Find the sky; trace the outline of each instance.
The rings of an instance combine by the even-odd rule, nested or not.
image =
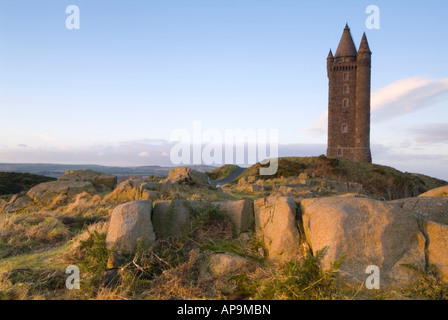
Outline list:
[[[120,166],[155,165],[172,166],[170,152],[177,142],[172,133],[182,130],[193,137],[195,125],[200,123],[201,130],[225,135],[226,130],[278,130],[279,156],[317,156],[326,152],[327,132],[328,82],[326,71],[326,58],[330,49],[335,52],[346,23],[350,26],[356,47],[365,31],[372,51],[372,112],[371,139],[373,162],[394,167],[401,171],[416,172],[448,180],[448,50],[446,14],[448,2],[444,0],[420,1],[400,0],[386,1],[210,0],[130,0],[126,1],[0,0],[0,162],[32,163],[98,164]],[[368,5],[376,5],[380,11],[380,29],[367,29]],[[66,7],[76,5],[79,9],[79,29],[68,29]]]

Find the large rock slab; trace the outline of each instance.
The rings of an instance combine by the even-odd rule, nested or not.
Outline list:
[[[344,259],[340,270],[345,279],[357,283],[361,283],[365,281],[368,275],[364,274],[368,265],[374,265],[380,268],[381,288],[397,285],[402,286],[410,285],[417,277],[415,272],[402,264],[409,264],[421,270],[425,270],[426,265],[425,256],[425,239],[419,228],[417,217],[411,212],[402,208],[399,203],[388,203],[366,198],[346,197],[329,197],[331,198],[309,199],[301,201],[304,230],[309,244],[314,254],[318,251],[325,250],[320,263],[324,269],[328,270],[332,264],[340,259]]]
[[[194,185],[205,186],[213,188],[217,187],[216,186],[216,182],[212,180],[204,173],[185,167],[179,167],[169,171],[168,179],[167,177],[166,181],[177,184],[183,184]]]
[[[237,235],[241,233],[249,230],[253,227],[254,219],[253,202],[250,200],[245,200],[221,202],[191,201],[178,199],[174,200],[160,200],[155,202],[152,220],[155,232],[165,236],[170,236],[182,234],[190,227],[193,217],[199,213],[202,209],[208,206],[216,206],[223,214],[227,215],[234,226],[234,230]]]
[[[424,232],[427,238],[428,243],[427,248],[428,259],[428,263],[436,267],[439,273],[440,278],[445,282],[448,282],[448,225],[444,224],[439,224],[435,222],[429,221],[425,221],[423,225],[424,227]]]
[[[430,190],[420,195],[419,197],[441,197],[448,198],[448,186],[444,186],[434,189]]]
[[[139,239],[144,249],[155,243],[155,236],[152,225],[151,219],[152,201],[148,200],[146,201],[135,201],[119,205],[113,210],[106,238],[106,245],[107,249],[124,254],[132,254],[136,252]]]
[[[270,259],[284,262],[298,257],[300,245],[300,238],[296,220],[296,214],[297,206],[292,198],[284,197],[271,197],[259,199],[254,201],[255,226],[257,234],[260,238],[265,250],[265,255]]]
[[[145,180],[146,179],[129,179],[122,182],[110,193],[104,197],[104,203],[124,203],[133,201],[144,200],[156,200],[158,196],[160,187],[158,183]]]
[[[83,181],[68,180],[66,181],[57,181],[42,183],[32,188],[27,192],[27,196],[39,204],[43,205],[47,205],[54,204],[55,200],[59,203],[65,203],[69,201],[74,199],[76,195],[85,192],[91,194],[95,194],[96,190],[91,182]]]
[[[428,220],[443,224],[448,224],[448,198],[419,197],[411,198],[395,200],[390,202],[392,204],[396,204],[400,206],[404,211],[417,217],[424,220]]]
[[[156,201],[154,205],[154,211],[152,217],[152,222],[156,233],[165,236],[173,236],[182,234],[191,225],[192,215],[191,204],[185,200],[179,199],[175,200],[166,200]]]
[[[104,192],[113,190],[117,184],[117,176],[101,173],[90,170],[69,170],[62,176],[57,180],[62,181],[86,181],[91,183],[96,188],[98,192]]]
[[[216,278],[219,278],[229,276],[229,277],[234,276],[238,274],[243,274],[254,270],[257,265],[256,263],[246,258],[231,253],[225,252],[205,252],[202,256],[199,271],[199,278],[205,278],[209,276]]]
[[[254,206],[252,200],[240,200],[238,201],[231,201],[215,203],[219,206],[220,210],[224,212],[228,216],[232,222],[235,228],[235,232],[237,235],[243,232],[249,231],[253,227],[254,223]]]
[[[32,204],[33,202],[26,194],[26,192],[21,192],[21,193],[13,195],[9,201],[9,202],[5,203],[2,205],[0,205],[0,213],[13,213],[18,211]]]

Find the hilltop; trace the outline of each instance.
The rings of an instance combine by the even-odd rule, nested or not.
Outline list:
[[[206,174],[187,168],[173,168],[167,176],[132,177],[119,182],[116,175],[85,170],[70,170],[56,180],[40,183],[6,201],[0,199],[0,299],[355,299],[421,298],[430,299],[448,299],[448,263],[445,240],[448,234],[448,182],[417,174],[404,173],[390,167],[322,157],[280,158],[278,174],[271,176],[259,176],[260,163],[246,169],[229,165],[214,169]],[[377,265],[381,272],[381,291],[368,291],[364,285],[365,269],[369,265]],[[79,266],[82,277],[80,290],[65,289],[66,269],[69,265]],[[242,171],[240,176],[220,186],[215,180],[226,181]]]
[[[268,182],[270,180],[275,179],[297,177],[302,173],[308,174],[312,176],[317,180],[331,179],[340,182],[352,182],[361,184],[366,192],[373,196],[383,197],[390,200],[399,198],[414,197],[432,189],[443,186],[448,184],[446,181],[420,174],[412,173],[404,173],[391,167],[375,164],[356,162],[348,159],[340,158],[328,158],[324,156],[318,157],[291,157],[279,158],[278,172],[272,176],[259,176],[260,163],[255,164],[247,169],[236,179],[232,182],[236,183],[238,179],[251,177],[257,179]]]

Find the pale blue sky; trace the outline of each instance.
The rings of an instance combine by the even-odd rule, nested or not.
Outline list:
[[[326,58],[330,47],[335,51],[346,22],[348,22],[357,47],[365,31],[373,53],[372,86],[372,148],[374,162],[393,166],[400,170],[418,172],[448,179],[448,69],[447,54],[448,50],[446,14],[448,5],[447,1],[390,1],[194,0],[122,1],[0,0],[0,162],[34,162],[93,163],[111,165],[169,165],[169,135],[176,129],[192,130],[193,121],[201,121],[204,129],[278,129],[282,155],[320,155],[326,150],[325,113],[327,109],[328,83],[326,75]],[[365,25],[367,5],[376,4],[381,10],[381,30],[368,30]],[[67,30],[65,8],[72,4],[80,8],[81,30]]]

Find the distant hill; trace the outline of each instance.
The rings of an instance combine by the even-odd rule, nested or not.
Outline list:
[[[217,168],[213,169],[213,170],[206,173],[210,178],[216,181],[223,179],[229,176],[236,170],[241,167],[235,165],[227,164]]]
[[[0,195],[6,195],[19,193],[27,190],[41,183],[57,180],[55,178],[27,173],[7,172],[0,172]]]
[[[0,172],[16,172],[29,173],[51,177],[58,178],[63,175],[67,170],[81,170],[79,169],[92,170],[98,172],[115,175],[119,177],[136,176],[149,176],[153,175],[164,176],[168,176],[168,173],[173,167],[149,166],[127,167],[115,167],[95,165],[76,165],[54,164],[22,164],[0,163]],[[203,172],[210,171],[216,168],[211,166],[194,165],[189,167],[198,171]]]
[[[259,176],[260,162],[247,169],[238,177],[233,181],[235,182],[242,177],[255,176],[261,179],[269,179],[273,178],[297,176],[301,173],[308,173],[330,178],[345,182],[356,182],[362,184],[365,189],[376,195],[385,197],[387,199],[396,199],[417,196],[429,190],[446,185],[448,185],[447,181],[434,178],[425,175],[413,173],[404,173],[391,167],[374,164],[362,163],[342,158],[338,159],[322,156],[318,157],[291,157],[279,158],[279,165],[277,173],[273,176]]]

